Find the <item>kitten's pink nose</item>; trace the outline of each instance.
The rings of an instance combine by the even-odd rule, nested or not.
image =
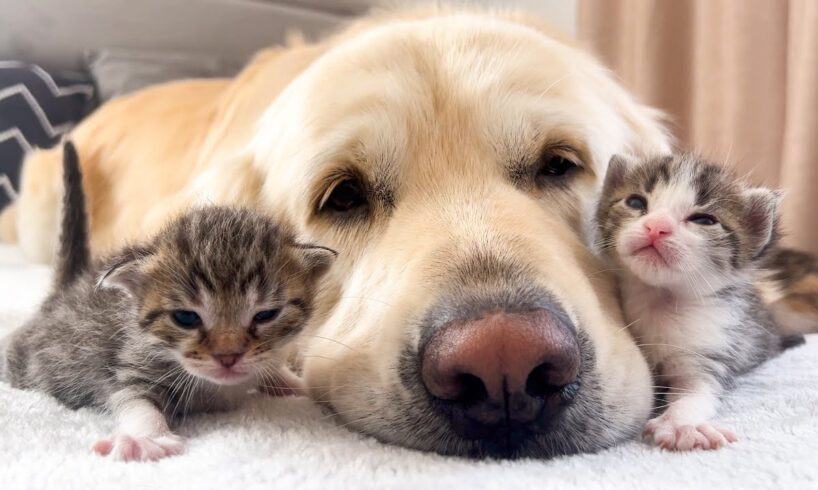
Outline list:
[[[652,242],[656,241],[672,234],[673,223],[668,217],[662,216],[657,217],[649,217],[644,222],[644,226]]]
[[[237,363],[243,354],[241,353],[234,353],[230,354],[213,354],[213,357],[224,367],[229,369]]]

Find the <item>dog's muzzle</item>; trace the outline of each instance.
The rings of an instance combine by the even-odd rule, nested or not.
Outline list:
[[[434,408],[448,419],[452,430],[464,439],[477,440],[503,450],[512,450],[532,435],[545,433],[559,423],[559,415],[570,403],[581,388],[580,377],[581,354],[575,328],[563,309],[546,294],[528,291],[513,301],[471,300],[445,308],[448,317],[440,321],[420,347],[419,364],[421,379],[432,399]]]

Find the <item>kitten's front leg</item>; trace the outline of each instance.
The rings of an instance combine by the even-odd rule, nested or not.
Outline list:
[[[670,405],[661,415],[647,422],[643,435],[662,448],[668,450],[718,449],[737,440],[736,436],[730,431],[713,425],[708,420],[715,415],[719,401],[720,385],[714,380],[699,379],[695,380],[681,380],[677,378],[672,382],[668,382],[669,392],[666,398]]]
[[[117,420],[117,428],[115,434],[108,438],[99,440],[91,447],[95,453],[105,456],[110,456],[117,460],[127,461],[144,460],[157,460],[164,457],[180,454],[184,451],[184,443],[181,437],[171,432],[164,414],[150,401],[137,395],[130,390],[124,389],[112,395],[109,405]]]

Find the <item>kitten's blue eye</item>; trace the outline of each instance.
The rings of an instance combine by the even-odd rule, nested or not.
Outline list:
[[[183,328],[196,328],[202,324],[201,317],[195,312],[187,310],[174,310],[171,315],[173,319],[176,324]]]
[[[688,220],[689,221],[699,225],[708,226],[712,226],[718,222],[714,216],[706,214],[694,214],[689,217]]]
[[[280,310],[276,309],[270,310],[264,310],[259,312],[254,315],[253,320],[257,323],[261,323],[269,321],[277,317]]]
[[[647,210],[647,202],[645,198],[641,196],[637,195],[631,195],[625,200],[625,204],[629,207],[633,209],[640,210]]]

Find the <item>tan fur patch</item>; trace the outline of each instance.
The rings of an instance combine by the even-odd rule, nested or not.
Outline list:
[[[300,358],[315,398],[330,404],[355,428],[414,447],[412,426],[401,422],[422,400],[403,386],[397,365],[402,356],[416,347],[423,329],[418,320],[428,308],[450,292],[462,265],[478,256],[509,265],[552,294],[592,344],[598,381],[593,389],[600,408],[587,422],[606,420],[606,427],[574,440],[600,446],[614,444],[646,419],[652,401],[648,368],[624,327],[610,283],[584,242],[590,212],[610,155],[626,151],[642,155],[668,152],[670,143],[653,110],[637,104],[591,56],[551,36],[541,23],[520,14],[492,14],[443,8],[373,15],[325,42],[264,52],[233,80],[186,82],[158,86],[105,105],[76,129],[73,138],[80,150],[90,195],[93,249],[97,252],[156,229],[169,217],[197,202],[240,203],[262,208],[291,223],[299,236],[338,249],[341,255],[318,293],[315,320],[306,336]],[[31,256],[47,260],[55,232],[59,153],[42,153],[30,157],[18,209],[20,242]],[[372,211],[355,222],[322,212],[317,202],[331,184],[328,176],[353,169],[366,182]],[[575,166],[563,178],[540,177],[544,156],[554,153],[570,158]],[[468,281],[484,280],[478,266]]]

